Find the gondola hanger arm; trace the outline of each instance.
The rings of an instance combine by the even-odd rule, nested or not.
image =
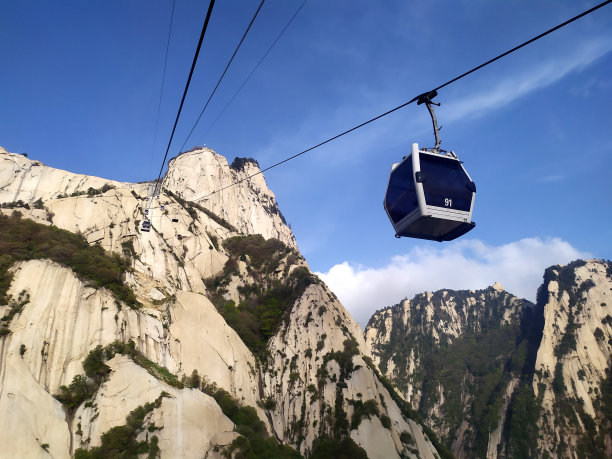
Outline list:
[[[441,141],[439,134],[439,128],[437,124],[437,121],[434,110],[433,105],[440,106],[440,103],[433,102],[432,99],[437,96],[437,90],[433,90],[426,93],[421,94],[417,99],[417,105],[425,104],[427,108],[432,119],[433,128],[434,132],[435,140],[436,141],[435,146],[432,150],[436,153],[440,151],[440,147]]]

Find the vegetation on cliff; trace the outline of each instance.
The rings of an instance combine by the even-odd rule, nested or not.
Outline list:
[[[90,187],[85,191],[73,191],[70,195],[66,194],[61,194],[56,197],[59,199],[70,197],[86,196],[91,197],[95,196],[100,195],[115,188],[115,186],[108,184],[104,184],[101,188],[97,189]]]
[[[158,365],[145,357],[136,347],[135,343],[131,340],[126,343],[117,340],[103,348],[100,344],[91,350],[82,363],[85,375],[76,375],[68,386],[60,386],[60,392],[54,396],[65,406],[68,411],[73,411],[85,401],[93,397],[97,392],[102,383],[107,380],[110,369],[105,362],[113,358],[116,354],[127,355],[137,364],[147,370],[151,375],[173,387],[180,389],[184,387],[182,382],[165,368]]]
[[[229,254],[229,258],[220,274],[205,280],[210,299],[227,322],[238,334],[251,351],[258,355],[264,351],[268,340],[277,330],[284,316],[295,302],[302,294],[308,285],[319,281],[305,266],[295,266],[300,260],[298,253],[277,239],[264,239],[261,235],[233,236],[222,243]],[[224,297],[232,278],[240,276],[239,261],[247,262],[248,277],[238,289],[241,301],[238,305]]]
[[[415,418],[420,418],[440,434],[443,443],[450,446],[455,442],[462,423],[467,421],[470,427],[461,440],[462,453],[476,457],[485,457],[490,435],[498,426],[499,412],[503,402],[507,386],[513,378],[529,380],[528,362],[533,366],[541,334],[534,333],[540,316],[532,303],[519,301],[511,295],[491,289],[476,291],[437,291],[432,296],[418,295],[411,301],[409,320],[405,325],[396,319],[392,330],[384,330],[384,321],[373,317],[369,326],[380,327],[379,334],[390,333],[389,341],[375,350],[381,359],[380,367],[384,372],[392,362],[395,368],[392,382],[405,391],[410,384],[420,397]],[[462,320],[463,333],[456,339],[444,329],[456,320]],[[465,319],[451,318],[447,310],[447,304],[452,304],[459,315],[465,314]],[[411,372],[405,363],[412,359],[416,360],[416,369]],[[509,308],[513,312],[507,316]]]
[[[214,398],[224,414],[236,424],[236,430],[240,435],[226,449],[223,454],[229,457],[245,457],[256,459],[273,457],[281,459],[302,458],[300,454],[289,446],[280,444],[276,439],[268,435],[265,425],[259,418],[254,408],[243,404],[232,397],[230,393],[205,379],[201,378],[195,369],[189,377],[184,377],[180,380],[166,369],[147,359],[137,350],[133,341],[126,343],[116,341],[104,347],[98,346],[90,352],[83,362],[85,375],[77,375],[69,386],[62,386],[56,398],[62,402],[69,411],[73,411],[84,402],[96,394],[100,386],[108,377],[111,369],[104,363],[117,354],[126,355],[156,378],[178,389],[187,388],[198,389]],[[156,401],[138,407],[127,416],[125,425],[112,428],[102,435],[102,445],[88,450],[79,448],[75,453],[75,458],[86,459],[95,459],[105,457],[140,457],[147,452],[149,458],[159,457],[159,449],[155,435],[140,442],[135,439],[143,430],[144,420],[148,413],[161,406],[162,398],[170,395],[164,392]],[[149,425],[149,432],[159,429]]]
[[[257,459],[271,458],[286,459],[297,459],[303,457],[298,452],[289,446],[280,444],[276,439],[268,435],[265,424],[261,421],[253,407],[244,405],[232,397],[230,393],[205,379],[201,381],[195,370],[189,379],[188,383],[191,387],[198,388],[215,399],[224,414],[236,424],[236,430],[240,435],[223,451],[226,457]]]
[[[9,326],[14,316],[18,314],[22,311],[24,306],[29,303],[30,299],[30,295],[24,290],[19,293],[17,300],[11,299],[9,300],[8,309],[5,313],[0,320],[0,336],[4,336],[11,333]],[[23,352],[25,353],[25,349]]]
[[[140,306],[132,289],[124,283],[123,276],[130,268],[129,261],[114,253],[110,255],[97,245],[90,246],[86,240],[81,236],[53,226],[46,226],[27,219],[21,218],[21,214],[16,211],[10,216],[0,215],[0,304],[6,304],[8,300],[6,294],[12,280],[12,274],[7,271],[16,262],[25,260],[42,259],[48,259],[68,267],[82,280],[90,283],[95,288],[106,288],[112,292],[118,300],[125,302],[129,306],[135,308]]]
[[[180,205],[190,215],[192,219],[197,220],[198,216],[196,209],[205,214],[219,225],[233,232],[238,232],[238,230],[224,218],[220,217],[213,212],[207,209],[201,205],[195,202],[186,200],[169,190],[164,188],[163,191]]]
[[[234,170],[239,172],[244,170],[246,165],[250,163],[254,165],[255,167],[259,168],[259,164],[257,160],[253,158],[237,157],[235,157],[230,166],[230,168]]]
[[[148,402],[131,411],[126,418],[126,424],[114,427],[101,435],[101,445],[88,450],[81,448],[76,449],[74,455],[75,459],[131,458],[144,457],[144,453],[148,459],[154,459],[160,457],[160,450],[157,436],[153,435],[149,438],[147,433],[146,439],[141,441],[137,441],[138,434],[144,430],[145,417],[155,409],[160,407],[164,397],[169,397],[168,393],[162,392],[158,398],[152,402]],[[149,431],[153,432],[157,428],[149,426]]]

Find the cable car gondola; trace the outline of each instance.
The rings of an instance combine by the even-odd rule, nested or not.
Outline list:
[[[440,142],[437,124],[433,111],[431,98],[437,95],[433,92],[422,96],[418,103],[426,103],[433,120],[436,145],[433,149],[420,149],[417,143],[413,143],[411,153],[398,164],[394,164],[391,171],[384,201],[384,207],[398,237],[408,237],[439,241],[450,241],[463,235],[475,227],[472,215],[476,186],[469,176],[455,153],[439,149]]]
[[[144,220],[142,223],[141,230],[143,232],[150,232],[151,224],[152,223],[148,220]]]

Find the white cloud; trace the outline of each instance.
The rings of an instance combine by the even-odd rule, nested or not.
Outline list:
[[[602,39],[594,39],[584,43],[566,52],[561,56],[545,59],[529,67],[525,72],[513,72],[513,76],[503,79],[495,86],[476,95],[472,94],[467,97],[457,101],[449,102],[445,110],[445,121],[481,116],[492,110],[498,109],[536,90],[544,88],[560,80],[571,72],[582,70],[590,65],[596,60],[612,51],[612,42],[608,36]]]
[[[565,174],[559,173],[561,174],[552,174],[543,176],[537,180],[539,181],[537,182],[546,183],[551,183],[564,181],[567,177],[567,175]]]
[[[405,298],[411,298],[418,293],[446,288],[453,289],[481,289],[500,281],[509,293],[535,301],[537,289],[541,282],[545,268],[555,264],[565,264],[578,258],[588,259],[591,255],[578,250],[559,238],[540,239],[536,238],[526,238],[518,241],[499,246],[488,246],[479,240],[465,240],[433,248],[415,247],[408,254],[394,256],[386,266],[374,268],[344,262],[334,266],[326,273],[316,273],[336,294],[357,321],[364,326],[374,311],[383,307],[395,304]]]

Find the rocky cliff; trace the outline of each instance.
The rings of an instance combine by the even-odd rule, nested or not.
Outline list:
[[[532,386],[540,408],[538,448],[541,453],[557,457],[610,457],[612,453],[612,436],[610,429],[612,418],[612,368],[610,364],[612,349],[612,263],[599,260],[575,261],[567,266],[554,266],[547,269],[544,276],[544,282],[538,293],[538,302],[544,305],[544,324],[541,344],[538,350]]]
[[[442,291],[422,294],[376,313],[370,320],[365,332],[367,345],[383,373],[399,387],[403,396],[459,457],[609,457],[612,452],[609,428],[612,417],[611,405],[612,371],[610,367],[612,317],[606,309],[612,289],[612,265],[599,259],[552,267],[546,270],[536,305],[512,296],[498,284],[481,291]]]
[[[521,337],[521,317],[534,311],[534,305],[525,300],[518,299],[504,290],[499,283],[487,289],[476,291],[461,291],[443,290],[432,293],[424,293],[378,312],[370,320],[365,331],[366,340],[374,358],[383,373],[397,385],[404,397],[453,450],[457,457],[483,456],[492,444],[500,441],[495,435],[497,413],[503,403],[507,388],[515,383],[516,374],[504,370],[504,366],[511,361]]]
[[[107,457],[114,454],[147,454],[151,457],[209,457],[248,452],[255,457],[298,457],[352,451],[353,457],[436,457],[435,435],[425,432],[388,383],[378,377],[358,326],[325,285],[310,272],[261,174],[209,197],[210,193],[259,171],[253,160],[237,160],[230,167],[225,159],[209,149],[197,149],[172,159],[158,199],[146,200],[151,185],[123,183],[56,170],[22,156],[0,151],[0,199],[3,236],[0,241],[0,396],[2,454],[12,457]],[[145,208],[153,227],[147,234],[139,231]]]
[[[191,202],[200,203],[208,210],[230,222],[242,234],[260,234],[266,239],[273,238],[278,239],[291,247],[298,247],[284,217],[279,208],[274,195],[268,188],[256,161],[249,158],[237,158],[230,166],[224,157],[207,148],[198,148],[170,159],[168,172],[164,178],[162,186]]]

